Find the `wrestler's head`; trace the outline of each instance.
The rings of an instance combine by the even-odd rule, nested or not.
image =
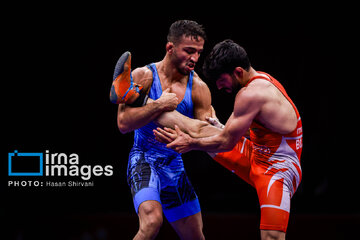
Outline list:
[[[206,35],[202,26],[197,23],[198,22],[187,20],[180,20],[173,23],[170,27],[169,32],[167,38],[166,51],[170,58],[172,65],[177,69],[179,73],[186,75],[193,71],[203,49],[204,43],[206,39]]]
[[[243,81],[244,72],[249,72],[251,65],[248,56],[245,50],[240,46],[231,40],[225,40],[217,44],[216,44],[206,59],[203,66],[203,72],[206,77],[210,80],[215,81],[218,89],[224,89],[227,93],[236,92],[241,88],[241,84]]]

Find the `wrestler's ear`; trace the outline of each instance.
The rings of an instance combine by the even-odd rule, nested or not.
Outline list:
[[[233,74],[236,78],[241,79],[243,78],[244,70],[244,69],[240,67],[236,67],[233,72]]]
[[[166,51],[170,54],[174,53],[173,52],[174,47],[174,43],[172,42],[167,42],[166,47]]]

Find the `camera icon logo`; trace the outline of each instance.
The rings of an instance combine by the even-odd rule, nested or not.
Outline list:
[[[8,176],[43,176],[43,153],[21,153],[16,150],[12,153],[8,153]]]

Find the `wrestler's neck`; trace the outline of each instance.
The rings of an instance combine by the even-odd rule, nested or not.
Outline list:
[[[168,55],[166,55],[163,60],[158,63],[158,67],[157,68],[160,74],[164,75],[167,81],[174,82],[178,82],[182,80],[185,76],[178,71],[177,69],[173,64]]]
[[[246,86],[251,79],[256,76],[259,75],[256,71],[256,70],[251,67],[250,67],[249,71],[244,70],[241,78],[238,79],[239,82],[242,87]]]

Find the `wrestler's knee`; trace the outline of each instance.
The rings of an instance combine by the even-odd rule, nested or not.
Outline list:
[[[261,240],[285,240],[285,233],[280,231],[272,230],[261,230]]]
[[[155,236],[157,235],[163,222],[162,209],[160,203],[159,203],[155,201],[147,201],[142,203],[139,207],[140,228],[139,229],[143,234],[150,237]]]

